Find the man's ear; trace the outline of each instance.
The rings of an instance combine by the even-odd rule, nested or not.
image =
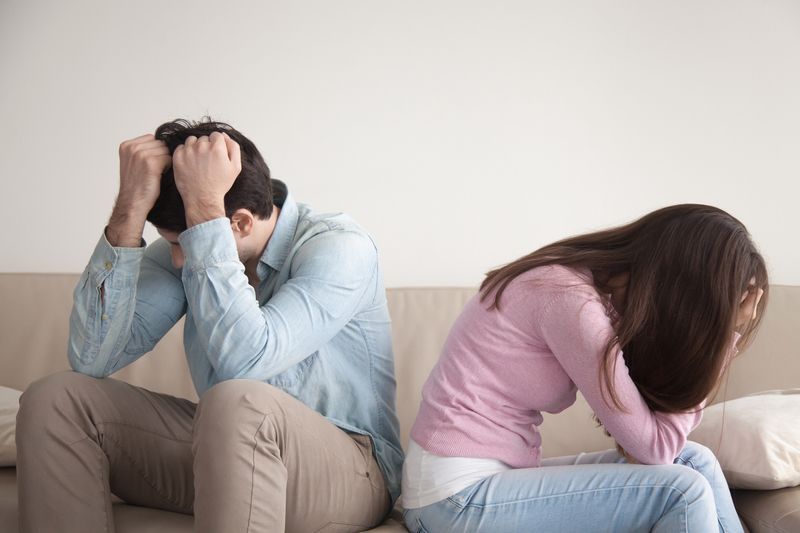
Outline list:
[[[231,227],[234,233],[238,233],[240,237],[247,237],[253,232],[255,219],[253,214],[248,209],[240,208],[233,213],[231,217]]]

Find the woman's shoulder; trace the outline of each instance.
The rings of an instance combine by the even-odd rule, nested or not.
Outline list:
[[[526,272],[517,277],[508,287],[516,286],[520,290],[524,290],[543,292],[555,294],[567,291],[581,290],[596,294],[592,272],[588,268],[580,267],[574,267],[558,264],[537,267]]]
[[[588,268],[576,268],[558,264],[537,267],[519,275],[510,282],[500,298],[500,304],[504,314],[521,313],[525,315],[538,314],[546,311],[554,302],[577,299],[580,303],[592,300],[603,300],[594,285],[592,273]],[[488,298],[493,302],[494,298]]]

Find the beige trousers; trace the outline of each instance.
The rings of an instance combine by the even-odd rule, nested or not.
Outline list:
[[[67,371],[37,381],[22,395],[17,422],[19,508],[21,532],[114,532],[111,493],[125,502],[194,515],[196,532],[275,532],[360,531],[376,526],[388,511],[390,499],[368,437],[346,433],[307,406],[275,387],[254,380],[230,380],[217,385],[203,395],[199,404],[137,387],[110,378],[98,379]]]

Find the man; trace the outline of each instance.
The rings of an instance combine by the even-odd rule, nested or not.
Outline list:
[[[17,432],[21,531],[29,532],[113,532],[111,492],[129,503],[194,514],[197,532],[358,531],[378,525],[398,495],[402,454],[394,402],[395,386],[388,311],[375,247],[369,235],[347,216],[318,214],[293,200],[283,183],[270,180],[268,168],[254,144],[226,123],[176,121],[160,126],[155,133],[123,142],[120,148],[120,187],[113,213],[76,288],[70,321],[69,360],[74,372],[61,373],[33,383],[21,398]],[[185,314],[186,357],[200,400],[198,404],[129,385],[106,377],[145,354]],[[145,248],[142,233],[146,219],[154,224],[163,238]]]

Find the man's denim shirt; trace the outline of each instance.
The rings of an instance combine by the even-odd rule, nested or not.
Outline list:
[[[274,179],[275,203],[282,208],[274,230],[258,266],[259,287],[256,292],[249,283],[238,255],[229,220],[221,217],[195,226],[178,235],[185,259],[183,269],[172,268],[168,242],[161,238],[146,248],[114,248],[102,235],[74,293],[74,305],[70,319],[69,360],[74,371],[105,378],[148,352],[185,313],[184,346],[192,378],[199,396],[217,383],[236,378],[258,379],[284,390],[344,430],[371,436],[377,457],[393,499],[398,498],[403,457],[395,405],[395,383],[390,321],[376,247],[367,233],[345,214],[316,214],[306,206],[295,203],[284,184]]]

